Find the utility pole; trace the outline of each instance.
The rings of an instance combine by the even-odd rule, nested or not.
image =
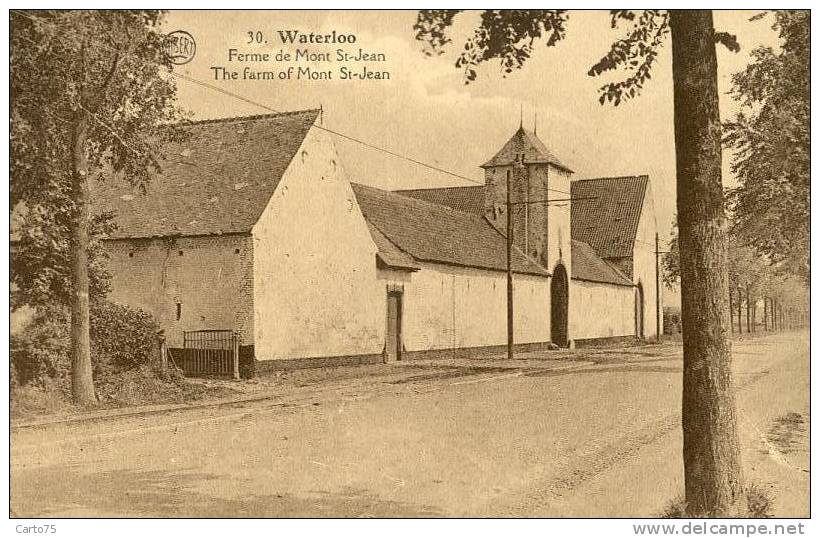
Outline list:
[[[512,265],[513,229],[512,208],[510,196],[511,196],[511,171],[508,169],[506,179],[506,241],[507,287],[507,354],[509,360],[513,360],[514,330],[513,311],[513,284]]]
[[[662,333],[661,310],[661,297],[660,274],[660,258],[659,235],[656,231],[655,237],[656,277],[656,341],[660,342]]]

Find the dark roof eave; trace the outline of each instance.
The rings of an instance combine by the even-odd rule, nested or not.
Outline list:
[[[400,264],[391,263],[383,258],[378,252],[376,255],[376,260],[377,268],[382,269],[386,269],[402,271],[407,272],[416,272],[422,269],[417,266],[404,265]]]
[[[193,238],[219,237],[228,236],[249,236],[253,234],[251,230],[246,231],[235,231],[216,233],[207,233],[195,234],[187,233],[167,234],[155,235],[133,236],[100,237],[100,240],[105,241],[132,241],[164,239]]]
[[[457,263],[457,262],[446,261],[418,258],[414,256],[414,258],[420,262],[466,268],[497,272],[506,273],[506,269],[475,265]],[[552,276],[552,274],[545,270],[542,272],[537,272],[534,270],[526,270],[513,269],[511,273],[542,277],[546,278]]]
[[[555,161],[549,160],[526,160],[523,164],[550,164],[560,169],[570,173],[574,173],[574,171],[565,165],[561,163]],[[493,162],[493,159],[483,164],[479,167],[485,169],[498,166],[508,166],[514,164],[514,161],[504,162]]]
[[[632,283],[623,283],[608,281],[593,279],[572,276],[570,279],[580,281],[601,284],[613,285],[617,286],[626,287],[636,287],[636,284]]]

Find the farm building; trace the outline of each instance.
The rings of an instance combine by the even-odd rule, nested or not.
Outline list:
[[[194,122],[187,140],[168,149],[160,176],[142,191],[116,179],[98,184],[93,194],[95,212],[115,211],[117,229],[105,242],[112,279],[111,300],[148,310],[158,317],[171,347],[181,347],[186,331],[235,330],[243,352],[260,367],[310,361],[316,364],[393,360],[500,349],[506,344],[506,183],[510,176],[512,205],[515,341],[519,349],[537,349],[553,342],[563,347],[594,339],[621,337],[653,337],[657,330],[655,219],[650,180],[642,176],[572,181],[572,172],[530,131],[520,128],[494,157],[484,164],[485,185],[390,192],[350,181],[334,148],[332,135],[317,127],[319,110]]]

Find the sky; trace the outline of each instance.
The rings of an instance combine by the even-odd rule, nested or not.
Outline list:
[[[479,67],[477,81],[465,86],[463,72],[455,67],[455,60],[478,17],[475,12],[459,15],[452,32],[453,42],[443,56],[427,57],[413,34],[415,11],[172,11],[167,16],[164,31],[185,30],[195,37],[197,47],[194,59],[174,70],[281,111],[323,107],[323,125],[344,134],[483,183],[483,171],[478,167],[495,154],[519,126],[522,108],[524,126],[533,129],[537,116],[537,133],[544,143],[575,172],[573,179],[648,174],[653,187],[661,238],[667,238],[675,211],[675,175],[671,43],[667,41],[652,72],[652,77],[639,97],[615,107],[598,103],[598,88],[606,82],[624,77],[622,70],[611,77],[589,77],[586,72],[626,30],[612,28],[606,11],[571,11],[565,39],[552,48],[537,41],[533,55],[523,68],[504,77],[497,61]],[[335,144],[351,181],[389,189],[469,185],[466,181],[337,137]],[[750,23],[750,11],[715,11],[715,29],[736,34],[742,50],[735,54],[721,46],[717,48],[721,119],[731,118],[738,105],[728,96],[732,75],[748,65],[750,51],[761,45],[776,47],[779,39],[771,27],[771,16]],[[262,114],[268,111],[179,79],[178,100],[197,119]],[[316,53],[343,51],[355,56],[359,49],[385,55],[383,62],[366,62],[370,69],[390,72],[390,80],[338,80],[339,68],[345,65],[360,72],[362,62],[276,62],[275,53],[307,48]],[[242,69],[277,71],[292,65],[334,71],[334,80],[242,80]],[[277,31],[355,34],[356,44],[282,44]],[[274,56],[269,62],[228,62],[229,48],[245,53],[268,53]],[[214,80],[213,65],[239,71],[238,80]],[[724,155],[724,185],[733,185],[728,156]],[[262,32],[262,43],[249,43],[248,32]]]

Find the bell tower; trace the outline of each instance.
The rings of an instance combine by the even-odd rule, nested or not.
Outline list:
[[[551,271],[560,260],[569,273],[571,260],[571,219],[571,201],[546,202],[550,200],[564,200],[570,198],[570,183],[572,171],[557,158],[534,133],[521,126],[496,155],[482,166],[485,171],[485,184],[484,217],[506,235],[506,187],[509,174],[514,246]]]

